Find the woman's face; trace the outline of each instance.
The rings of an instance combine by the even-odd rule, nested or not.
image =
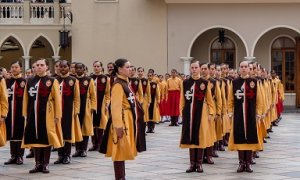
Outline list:
[[[36,73],[36,74],[41,75],[42,75],[47,72],[48,66],[46,64],[45,60],[38,60],[36,63],[35,69]]]
[[[102,68],[100,64],[100,62],[97,62],[93,64],[94,71],[97,75],[98,74],[102,72]]]
[[[11,65],[11,72],[13,76],[16,76],[20,74],[21,72],[21,68],[19,64],[17,63],[15,63]]]
[[[118,69],[118,73],[121,75],[128,77],[130,77],[131,72],[130,63],[131,62],[126,62],[123,67],[119,67]]]

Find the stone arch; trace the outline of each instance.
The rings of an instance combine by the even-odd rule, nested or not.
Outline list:
[[[252,56],[256,57],[256,61],[257,61],[262,64],[262,66],[267,68],[271,68],[271,48],[272,44],[277,38],[282,37],[287,37],[291,39],[295,42],[295,37],[300,36],[300,31],[297,29],[289,26],[281,25],[277,25],[279,26],[275,26],[268,28],[259,35],[254,42],[252,52]]]
[[[24,44],[19,37],[14,34],[8,34],[6,37],[1,40],[0,45],[1,65],[2,67],[9,68],[12,61],[18,60],[23,63],[23,67],[24,65],[22,57],[22,56],[26,55],[25,54]]]
[[[29,44],[28,47],[27,51],[27,55],[31,54],[30,53],[30,49],[31,51],[32,46],[36,40],[40,39],[38,38],[43,38],[50,44],[52,52],[53,52],[53,56],[56,54],[55,49],[55,47],[53,43],[50,38],[45,35],[46,34],[41,33],[34,38],[33,39]]]
[[[238,36],[243,43],[244,46],[246,50],[246,54],[248,57],[249,53],[249,49],[247,44],[244,38],[239,32],[232,28],[227,26],[219,25],[214,26],[208,27],[197,33],[192,40],[189,46],[187,54],[187,57],[190,57],[191,55],[191,51],[193,46],[195,42],[198,38],[200,36],[204,33],[210,30],[215,29],[223,29],[228,30],[232,32]]]
[[[267,33],[275,29],[279,29],[280,28],[285,29],[289,29],[294,31],[298,33],[299,34],[300,34],[300,30],[294,27],[286,25],[275,25],[277,26],[273,26],[266,29],[261,33],[258,35],[254,42],[251,51],[252,49],[251,53],[253,53],[249,56],[254,56],[255,48],[257,45],[257,44],[262,37]]]
[[[230,55],[233,59],[233,67],[235,67],[238,61],[242,59],[249,54],[245,42],[241,36],[234,31],[232,31],[229,29],[225,29],[225,27],[223,26],[214,26],[216,27],[206,29],[197,34],[198,36],[194,38],[189,48],[188,57],[194,57],[198,59],[202,62],[206,62],[211,60],[211,48],[212,42],[218,38],[219,32],[219,30],[225,30],[225,37],[232,41],[235,47],[230,53]],[[226,54],[229,52],[219,49],[223,52],[220,54]],[[221,56],[224,57],[226,56]]]

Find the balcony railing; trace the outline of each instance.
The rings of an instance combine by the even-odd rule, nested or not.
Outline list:
[[[64,18],[66,14],[71,11],[71,3],[31,3],[26,1],[23,3],[0,3],[0,24],[34,24],[32,25],[41,24],[49,25],[52,24],[61,24],[65,23],[67,25],[71,23],[68,18]]]
[[[24,9],[23,4],[17,3],[1,3],[0,6],[0,23],[3,24],[19,24],[23,23],[24,11]]]

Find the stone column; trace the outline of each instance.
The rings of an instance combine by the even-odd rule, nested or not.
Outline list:
[[[30,60],[31,56],[22,56],[22,57],[24,60],[24,70],[26,70],[30,68]]]
[[[30,2],[32,0],[24,0],[23,5],[23,9],[24,7],[23,11],[24,15],[23,16],[23,23],[25,24],[29,24],[30,22],[30,15],[31,11]]]
[[[186,75],[190,75],[190,70],[189,70],[191,62],[191,60],[195,59],[192,57],[180,57],[180,60],[183,61],[183,73]]]
[[[54,0],[54,24],[59,24],[60,22],[60,16],[59,18],[60,14],[60,10],[61,12],[60,7],[59,0]]]

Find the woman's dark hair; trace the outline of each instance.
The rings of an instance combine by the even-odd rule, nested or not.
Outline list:
[[[118,72],[118,68],[122,68],[125,64],[125,63],[130,62],[126,59],[120,58],[121,59],[117,59],[113,65],[114,67],[114,71],[113,69],[112,75],[114,75],[115,76]]]
[[[75,64],[75,68],[76,67],[80,65],[82,65],[83,69],[85,69],[85,65],[82,63],[79,62]]]
[[[71,63],[66,60],[60,60],[60,64],[65,63],[69,68],[71,64],[69,64]]]
[[[22,69],[22,63],[21,62],[17,60],[18,61],[14,61],[11,63],[11,67],[13,64],[18,64]]]

